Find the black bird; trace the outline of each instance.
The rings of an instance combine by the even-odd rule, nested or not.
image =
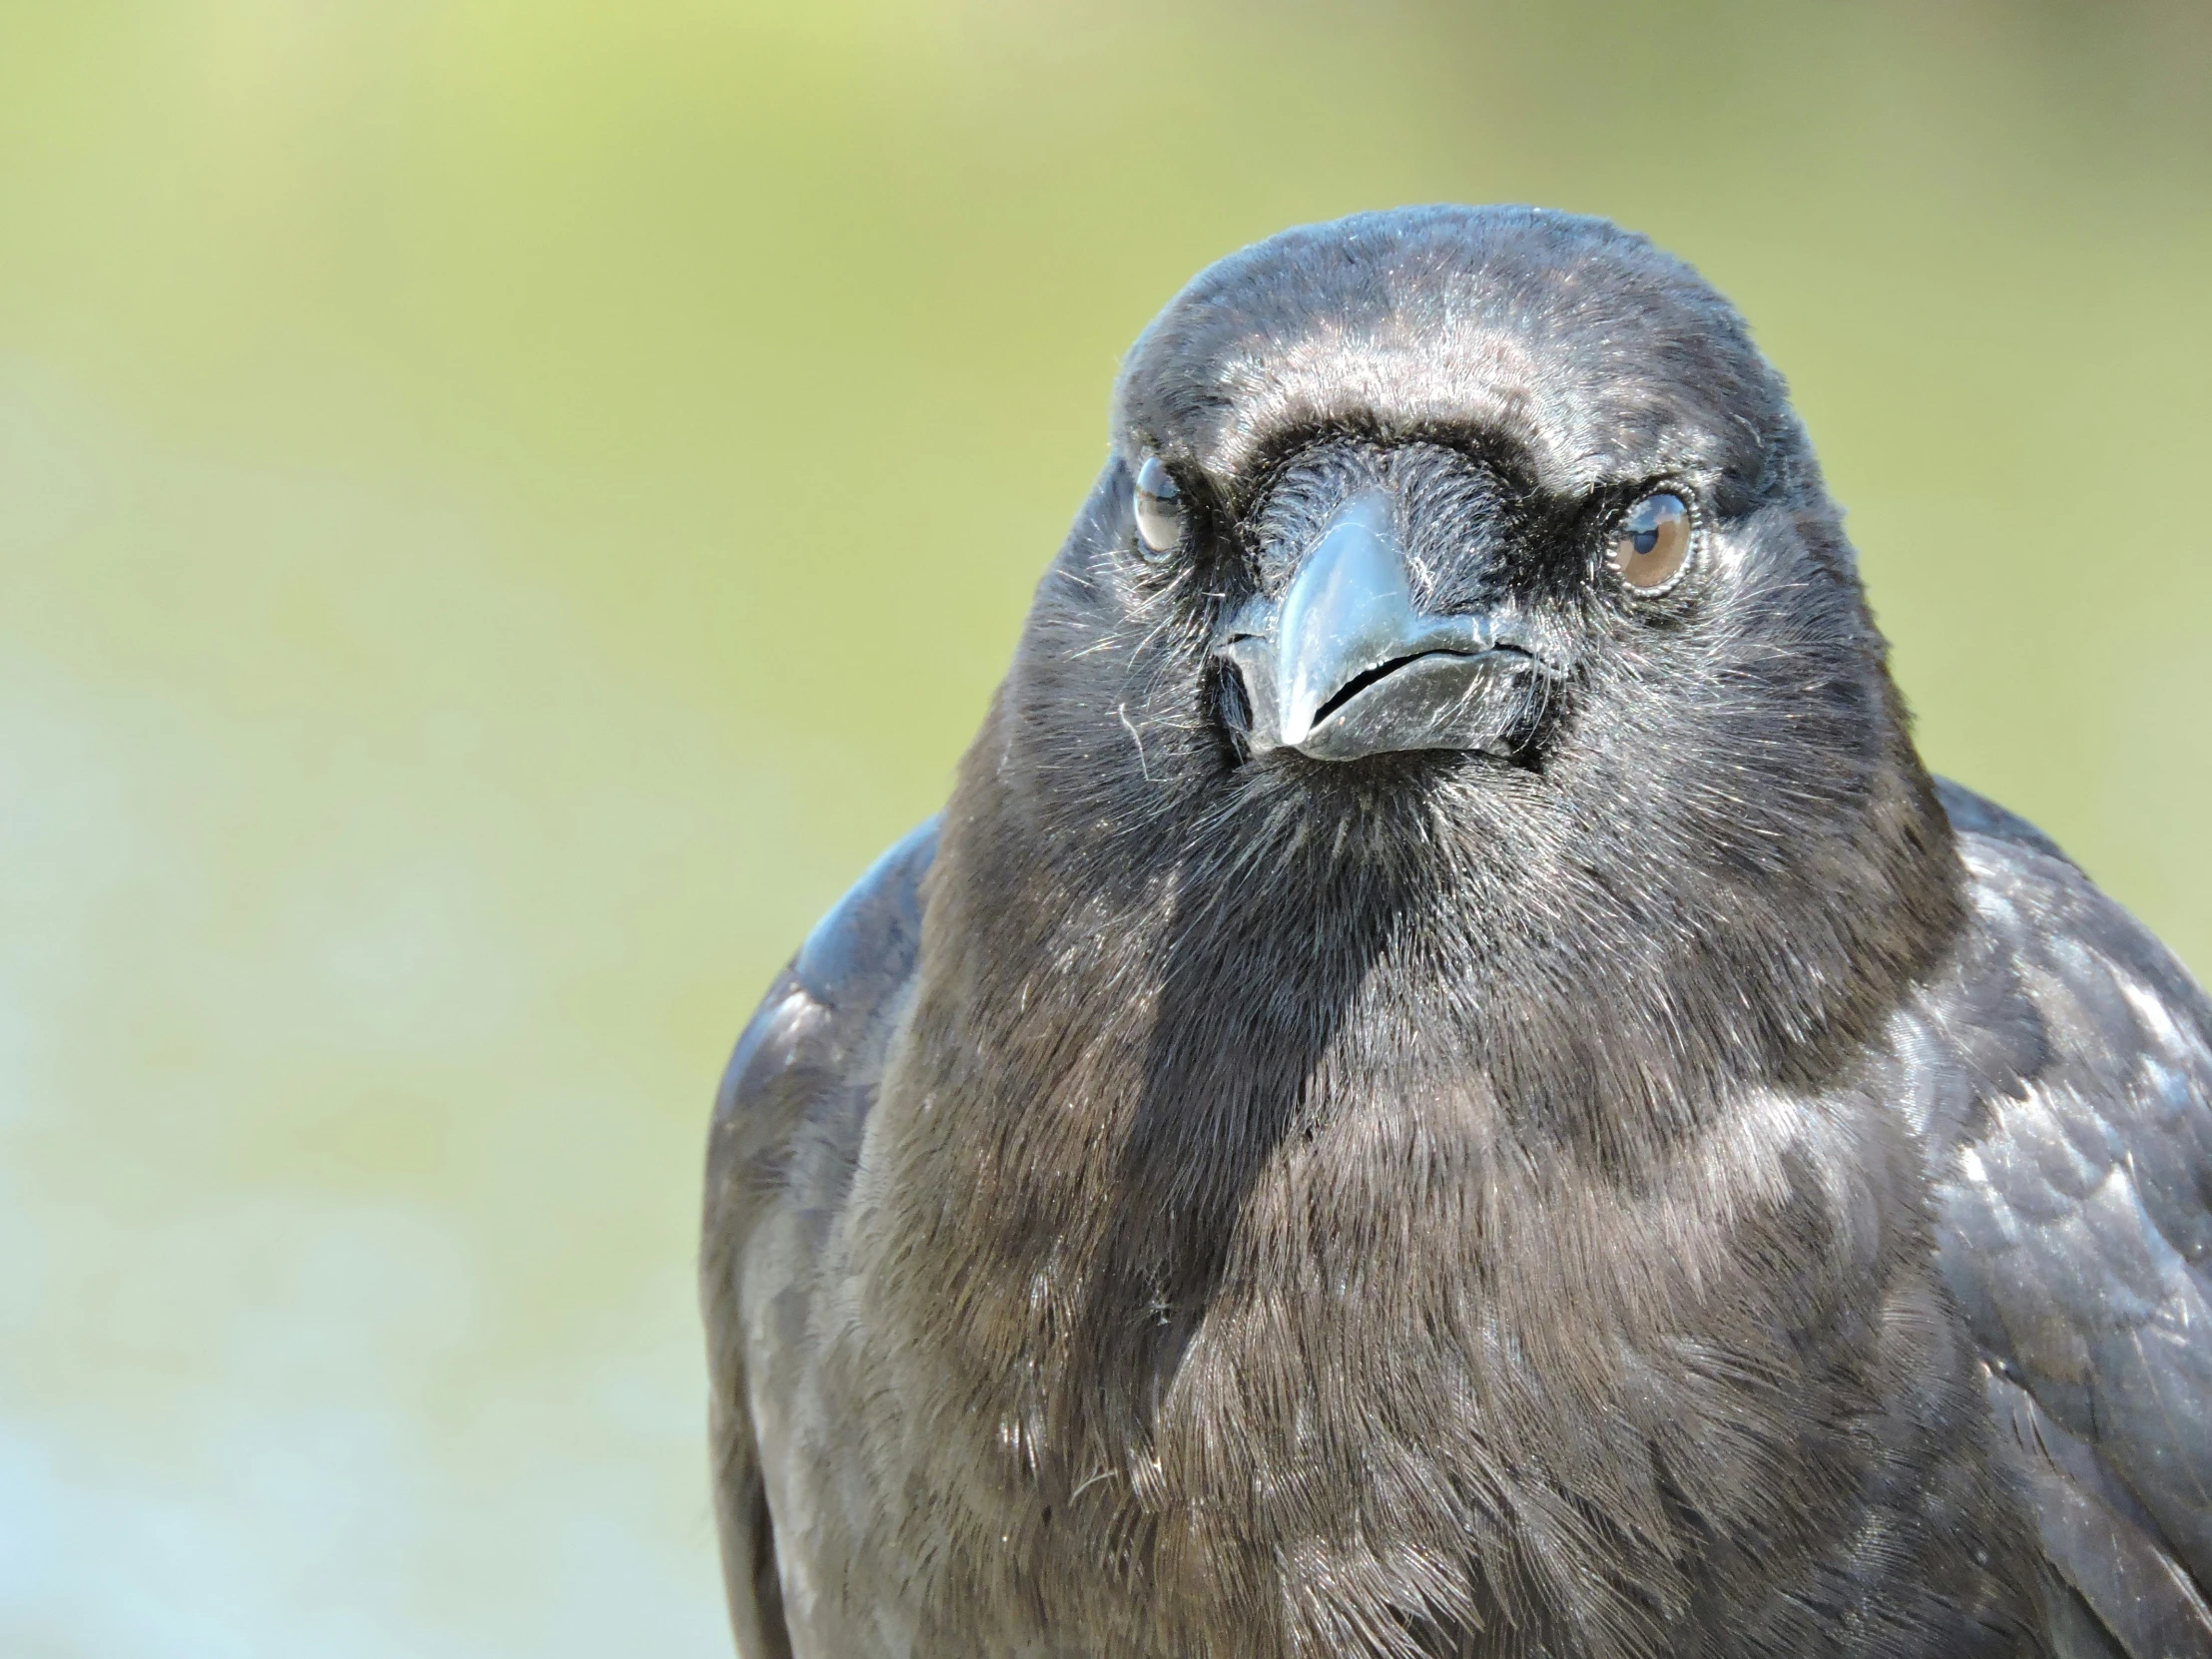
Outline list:
[[[808,940],[738,1043],[712,1128],[703,1265],[720,1528],[740,1650],[764,1658],[1280,1659],[1296,1656],[2201,1655],[2212,1651],[2212,1008],[2182,968],[2034,828],[1924,770],[1809,440],[1735,310],[1684,265],[1603,222],[1526,209],[1428,208],[1292,231],[1212,267],[1143,333],[1118,380],[1109,461],[1054,563],[944,815],[887,853]]]

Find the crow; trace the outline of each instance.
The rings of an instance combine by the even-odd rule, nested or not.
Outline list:
[[[2028,823],[1925,771],[1810,441],[1738,312],[1684,264],[1603,221],[1532,209],[1433,207],[1292,230],[1212,266],[1139,336],[1116,382],[1106,466],[1049,570],[944,813],[892,848],[814,930],[740,1038],[712,1120],[702,1261],[718,1517],[737,1642],[749,1659],[1833,1656],[2207,1655],[2212,1637],[2212,1006],[2176,961]]]

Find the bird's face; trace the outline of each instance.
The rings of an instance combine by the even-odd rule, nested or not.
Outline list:
[[[1511,210],[1378,215],[1281,237],[1214,268],[1173,303],[1134,349],[1118,390],[1116,452],[1040,600],[1024,691],[1060,731],[1115,732],[1120,765],[1085,742],[1098,780],[1135,770],[1156,795],[1297,787],[1323,791],[1503,787],[1540,778],[1597,814],[1666,782],[1697,797],[1742,797],[1728,779],[1772,774],[1779,804],[1860,777],[1891,739],[1880,640],[1866,620],[1849,551],[1782,388],[1725,302],[1679,263],[1597,222]]]
[[[1607,648],[1615,631],[1662,626],[1682,605],[1700,546],[1695,486],[1665,475],[1616,481],[1560,499],[1547,495],[1524,462],[1477,429],[1385,442],[1342,435],[1318,436],[1279,465],[1221,547],[1209,547],[1187,502],[1211,492],[1179,484],[1157,455],[1146,454],[1129,482],[1138,557],[1155,563],[1186,558],[1209,576],[1214,611],[1209,656],[1217,667],[1215,715],[1240,764],[1264,764],[1284,752],[1342,766],[1384,755],[1424,753],[1535,767]]]
[[[1170,862],[1203,903],[1304,926],[1320,907],[1364,907],[1373,939],[1423,908],[1478,978],[1555,988],[1562,1019],[1603,993],[1632,1002],[1652,1027],[1695,1028],[1692,1001],[1744,1006],[1748,981],[1799,1030],[1820,1024],[1830,982],[1870,983],[1868,957],[1918,958],[1948,910],[1947,841],[1905,727],[1836,513],[1782,386],[1727,303],[1680,263],[1601,223],[1519,210],[1418,210],[1291,232],[1216,266],[1175,300],[1133,348],[1116,393],[1114,454],[1041,592],[999,712],[992,771],[1069,886],[1118,865],[1142,881]]]

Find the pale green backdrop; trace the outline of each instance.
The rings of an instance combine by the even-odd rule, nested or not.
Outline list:
[[[14,1656],[708,1655],[725,1652],[705,1488],[690,1258],[703,1116],[728,1042],[804,927],[877,848],[932,808],[1006,658],[1030,587],[1103,455],[1105,398],[1120,348],[1192,271],[1283,224],[1399,202],[1516,199],[1617,216],[1683,253],[1736,297],[1795,387],[1843,502],[1931,759],[2038,819],[2196,964],[2212,965],[2205,831],[2212,616],[2212,14],[2203,5],[1936,0],[1517,5],[641,0],[0,0],[0,1650]]]

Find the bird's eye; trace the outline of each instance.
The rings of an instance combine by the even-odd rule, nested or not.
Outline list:
[[[1139,469],[1134,487],[1134,513],[1141,547],[1152,558],[1161,559],[1175,552],[1182,544],[1185,526],[1185,512],[1178,487],[1163,462],[1156,456],[1148,456]]]
[[[1670,492],[1657,492],[1637,502],[1618,523],[1608,549],[1609,563],[1625,584],[1639,592],[1654,593],[1669,587],[1680,573],[1691,549],[1691,524],[1688,508],[1680,497]]]

